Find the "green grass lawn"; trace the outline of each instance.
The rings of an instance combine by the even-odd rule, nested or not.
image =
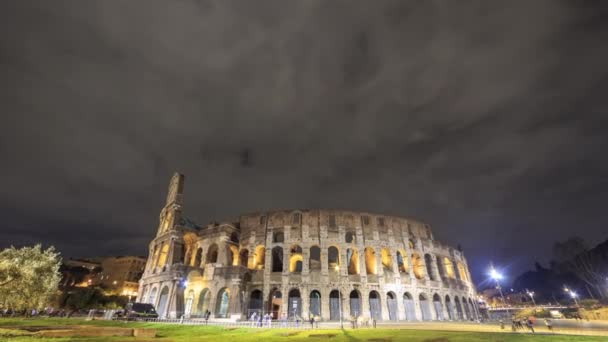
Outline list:
[[[112,321],[87,321],[72,319],[0,319],[0,342],[35,342],[51,341],[55,342],[72,341],[96,342],[103,341],[172,341],[176,342],[197,341],[237,341],[241,342],[252,341],[302,341],[306,340],[315,341],[406,341],[451,342],[499,341],[505,342],[516,341],[555,341],[559,342],[582,341],[606,341],[607,337],[590,337],[559,335],[544,335],[493,333],[455,332],[422,330],[376,329],[341,330],[337,329],[304,330],[270,329],[228,329],[216,327],[145,323],[127,323]],[[66,326],[75,324],[82,325],[109,326],[140,327],[157,328],[159,338],[153,339],[138,339],[133,337],[55,338],[41,338],[34,336],[27,332],[16,328],[26,326]]]

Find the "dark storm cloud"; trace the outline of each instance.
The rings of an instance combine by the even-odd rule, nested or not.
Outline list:
[[[42,242],[55,244],[68,255],[143,254],[155,230],[168,179],[175,169],[186,175],[186,214],[202,223],[251,211],[287,207],[330,207],[359,209],[417,217],[433,225],[437,238],[464,247],[478,277],[490,258],[520,270],[537,258],[546,260],[552,241],[577,233],[590,240],[605,239],[608,164],[603,156],[608,140],[605,135],[608,85],[606,6],[601,2],[529,1],[492,2],[378,1],[311,1],[289,2],[247,1],[43,2],[16,1],[2,3],[0,26],[0,100],[3,117],[0,140],[2,192],[1,244]]]

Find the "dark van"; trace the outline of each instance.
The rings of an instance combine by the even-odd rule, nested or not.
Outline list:
[[[152,319],[158,318],[158,314],[157,314],[153,305],[146,303],[127,303],[122,313],[118,313],[119,317],[129,320],[130,319],[137,319],[154,318]]]

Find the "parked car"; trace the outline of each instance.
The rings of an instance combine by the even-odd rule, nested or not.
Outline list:
[[[550,313],[550,317],[555,319],[559,319],[564,318],[564,315],[558,310],[550,310],[549,313]]]
[[[158,318],[158,314],[157,314],[153,305],[146,303],[128,303],[123,310],[116,312],[116,317],[125,319],[129,320],[134,319],[155,318]]]

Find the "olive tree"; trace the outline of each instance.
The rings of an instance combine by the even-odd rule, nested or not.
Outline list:
[[[0,306],[8,307],[17,310],[33,308],[42,308],[48,303],[51,296],[55,294],[61,277],[59,270],[61,260],[58,252],[52,246],[44,250],[39,244],[32,247],[23,247],[19,249],[14,247],[6,248],[0,252]]]

